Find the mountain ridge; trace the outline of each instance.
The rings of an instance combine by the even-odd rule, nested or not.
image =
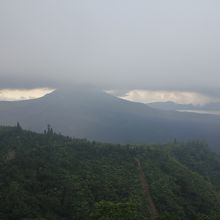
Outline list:
[[[68,89],[58,90],[41,98],[33,100],[29,100],[18,102],[0,102],[0,120],[2,125],[13,125],[19,121],[24,128],[39,132],[42,132],[49,123],[55,131],[74,137],[87,138],[91,140],[118,143],[159,143],[171,141],[175,139],[182,140],[200,139],[208,142],[213,147],[218,150],[218,145],[220,145],[218,130],[220,130],[220,117],[211,115],[203,116],[191,113],[182,113],[171,111],[165,111],[149,107],[144,104],[131,102],[114,97],[96,88],[78,86]]]

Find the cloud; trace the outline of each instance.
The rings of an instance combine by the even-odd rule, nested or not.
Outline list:
[[[23,100],[34,99],[42,97],[45,95],[50,93],[54,91],[54,89],[48,88],[36,88],[34,89],[4,89],[0,90],[0,101],[14,101]]]
[[[187,91],[175,91],[155,90],[133,90],[129,91],[122,95],[119,95],[119,93],[113,90],[109,91],[107,91],[108,93],[113,94],[123,99],[131,101],[144,103],[161,102],[166,102],[171,101],[180,104],[187,104],[200,105],[207,104],[207,103],[220,101],[220,99],[199,93]]]
[[[182,1],[166,0],[151,1],[117,0],[106,1],[100,0],[68,0],[64,1],[54,0],[0,0],[0,25],[1,29],[0,48],[0,88],[10,88],[61,87],[75,83],[86,83],[95,85],[105,89],[136,89],[198,91],[217,90],[216,95],[220,94],[219,86],[220,82],[220,31],[219,27],[220,19],[219,7],[220,1],[212,0],[207,1],[203,0],[188,0]]]

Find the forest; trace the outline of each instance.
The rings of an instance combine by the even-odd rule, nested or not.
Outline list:
[[[50,126],[41,134],[21,129],[20,123],[13,127],[0,126],[0,220],[152,220],[156,219],[165,220],[215,220],[220,219],[220,156],[210,150],[206,143],[200,141],[188,142],[183,143],[176,140],[170,143],[145,145],[127,145],[103,143],[67,137],[54,132]]]

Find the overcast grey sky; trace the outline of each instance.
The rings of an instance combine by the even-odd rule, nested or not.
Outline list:
[[[104,0],[0,0],[0,87],[21,87],[58,86],[68,83],[82,82],[94,84],[107,89],[147,89],[192,90],[207,93],[220,94],[220,2],[215,0]]]

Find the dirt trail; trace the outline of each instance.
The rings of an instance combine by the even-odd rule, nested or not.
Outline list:
[[[156,220],[159,219],[159,214],[153,200],[151,196],[150,189],[148,182],[145,176],[139,159],[135,158],[140,174],[140,179],[143,189],[145,198],[147,202],[147,207],[150,214],[151,218]]]

